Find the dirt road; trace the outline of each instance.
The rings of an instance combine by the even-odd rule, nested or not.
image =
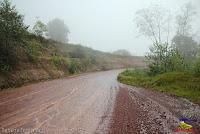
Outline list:
[[[4,134],[11,133],[18,134],[25,133],[48,134],[90,134],[94,133],[107,134],[105,133],[115,134],[154,133],[173,133],[179,124],[179,118],[191,118],[196,132],[200,125],[200,109],[198,105],[195,105],[184,99],[173,97],[160,93],[155,92],[148,90],[126,86],[118,83],[116,79],[120,70],[115,70],[113,71],[109,71],[93,73],[82,75],[76,77],[66,78],[29,85],[10,91],[0,93],[0,133]]]

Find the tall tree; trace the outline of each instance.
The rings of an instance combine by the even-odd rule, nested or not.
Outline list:
[[[0,41],[5,44],[8,45],[10,41],[20,41],[23,37],[26,32],[26,31],[28,27],[24,25],[23,20],[23,16],[19,14],[15,7],[16,6],[11,6],[11,2],[8,0],[2,0],[4,1],[0,2]]]
[[[27,26],[24,25],[23,20],[23,16],[18,13],[15,7],[16,6],[12,6],[10,1],[8,0],[4,0],[0,2],[0,71],[8,71],[15,66],[18,60],[12,45],[19,44],[21,43],[12,43],[17,41],[18,42],[22,41],[27,29]]]
[[[176,53],[174,52],[169,44],[170,29],[171,23],[171,18],[170,11],[164,9],[157,6],[152,7],[139,10],[136,13],[136,23],[139,30],[143,35],[151,39],[153,44],[153,46],[151,46],[150,51],[146,56],[147,60],[149,61],[149,65],[151,74],[156,74],[166,72],[168,71],[171,55],[175,55]]]
[[[173,41],[173,47],[179,51],[186,61],[190,61],[194,60],[197,56],[198,52],[198,45],[196,41],[194,41],[192,37],[181,35],[177,35],[173,38],[172,43]]]
[[[171,16],[169,11],[157,6],[153,6],[153,7],[142,9],[137,11],[136,14],[136,19],[135,17],[136,24],[139,30],[139,32],[145,36],[146,36],[152,40],[153,44],[162,44],[166,43],[168,44],[170,32]]]
[[[177,35],[179,35],[188,36],[191,32],[192,28],[192,24],[191,26],[192,19],[196,13],[194,8],[191,3],[188,3],[184,5],[181,9],[181,14],[180,14],[176,16],[177,28]]]
[[[57,18],[55,19],[54,19],[49,22],[48,23],[47,25],[49,36],[51,39],[64,43],[67,43],[68,41],[69,30],[67,26],[65,25],[64,21]]]
[[[176,16],[177,30],[177,32],[173,39],[172,40],[174,48],[177,49],[187,62],[190,61],[194,60],[196,58],[198,50],[198,46],[197,42],[193,39],[192,34],[192,22],[196,13],[195,9],[194,8],[191,3],[187,3],[181,8],[181,12],[180,14]]]

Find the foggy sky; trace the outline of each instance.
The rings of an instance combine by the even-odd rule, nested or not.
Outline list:
[[[177,14],[181,6],[186,3],[190,0],[12,0],[12,3],[15,4],[20,13],[24,15],[26,24],[32,26],[35,22],[37,16],[41,20],[46,23],[50,20],[55,18],[59,18],[64,20],[66,25],[69,27],[71,33],[69,38],[70,42],[82,44],[82,45],[91,47],[91,48],[103,51],[111,52],[118,49],[126,49],[135,55],[143,55],[147,52],[151,42],[142,36],[138,37],[138,32],[133,21],[136,11],[154,4],[158,4],[162,6],[171,10],[173,14]],[[200,7],[200,3],[199,0],[191,0],[197,7]]]

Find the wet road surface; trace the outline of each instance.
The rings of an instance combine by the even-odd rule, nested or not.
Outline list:
[[[116,79],[118,74],[122,70],[113,70],[110,71],[91,73],[78,76],[43,82],[21,87],[17,89],[0,93],[0,133],[5,134],[11,133],[16,134],[26,133],[41,134],[107,134],[174,134],[179,126],[179,118],[189,118],[193,120],[192,124],[194,128],[193,133],[199,134],[200,122],[200,107],[184,99],[167,95],[166,94],[140,88],[128,86],[118,83]]]
[[[107,115],[112,112],[112,109],[114,102],[118,85],[117,80],[116,82],[117,74],[121,71],[108,71],[104,72],[100,72],[82,75],[77,77],[60,79],[51,81],[43,82],[36,84],[25,86],[15,90],[7,92],[0,93],[0,127],[2,130],[2,132],[17,131],[17,130],[21,133],[30,133],[30,131],[34,131],[34,133],[47,133],[51,134],[59,133],[63,134],[80,133],[95,133],[95,131],[99,131],[104,133],[104,127],[108,121],[105,121],[109,118],[103,119],[104,113]]]

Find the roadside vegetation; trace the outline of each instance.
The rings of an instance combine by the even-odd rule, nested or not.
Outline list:
[[[76,44],[68,43],[68,38],[69,30],[63,21],[57,18],[50,21],[46,24],[38,19],[32,29],[24,24],[24,16],[21,15],[11,3],[9,0],[4,0],[0,2],[0,89],[4,89],[6,88],[20,86],[26,83],[31,82],[52,79],[84,72],[96,71],[114,69],[127,67],[142,66],[144,65],[142,57],[114,55],[114,54],[97,51],[90,48],[81,46],[82,45]]]
[[[155,90],[168,93],[168,94],[182,97],[186,98],[194,102],[199,103],[200,103],[200,77],[198,77],[190,73],[182,72],[170,72],[161,74],[154,76],[149,76],[147,70],[131,69],[133,70],[127,70],[123,72],[118,76],[118,80],[123,83],[126,84],[134,86],[138,86],[151,89],[155,89]]]
[[[139,10],[136,14],[136,18],[135,20],[138,28],[141,33],[142,34],[150,39],[151,39],[153,45],[150,47],[149,51],[146,55],[146,60],[148,67],[144,70],[132,69],[134,70],[127,70],[118,76],[118,80],[121,82],[129,85],[140,86],[153,89],[160,91],[170,93],[168,94],[184,97],[192,101],[199,103],[200,101],[200,44],[195,40],[192,27],[192,23],[196,16],[195,10],[190,3],[186,3],[181,9],[181,13],[175,17],[175,25],[177,30],[175,35],[170,39],[171,29],[171,23],[173,19],[168,10],[162,8],[157,6]]]

